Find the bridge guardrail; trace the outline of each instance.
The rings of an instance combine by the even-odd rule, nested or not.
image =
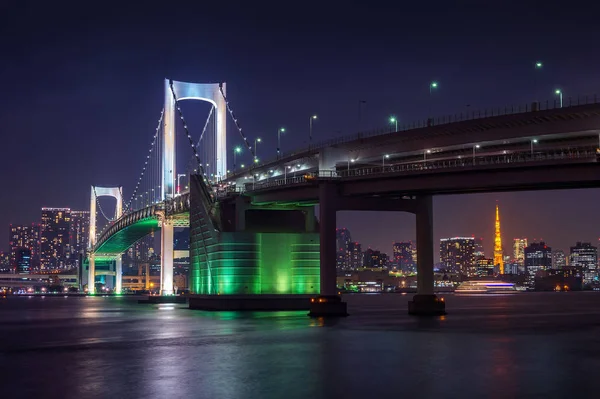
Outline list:
[[[523,153],[462,158],[460,159],[436,161],[430,160],[400,165],[376,166],[339,171],[322,171],[318,173],[284,179],[271,179],[262,182],[246,183],[245,187],[237,192],[249,192],[269,188],[312,183],[324,178],[331,178],[340,179],[394,173],[416,174],[431,170],[458,169],[497,165],[520,165],[532,162],[542,162],[551,160],[560,161],[592,159],[600,162],[600,153],[596,147],[588,147],[590,148],[557,150],[546,152],[530,154]]]
[[[322,141],[318,143],[287,153],[283,153],[277,158],[262,163],[252,164],[244,171],[236,171],[227,176],[227,179],[242,175],[247,172],[284,159],[293,157],[297,155],[304,154],[324,148],[357,140],[364,138],[368,138],[398,132],[402,132],[421,128],[445,125],[447,124],[472,120],[482,119],[490,117],[523,114],[540,111],[573,107],[583,105],[600,104],[600,96],[594,94],[590,95],[579,95],[575,97],[563,97],[562,106],[559,98],[554,98],[550,100],[531,102],[523,105],[488,108],[480,110],[468,111],[441,116],[418,120],[411,123],[400,125],[397,130],[390,125],[388,126],[359,132]]]

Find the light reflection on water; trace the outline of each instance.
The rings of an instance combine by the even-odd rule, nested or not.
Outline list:
[[[348,296],[350,317],[338,319],[309,318],[304,311],[276,312],[213,312],[191,311],[181,304],[139,305],[134,301],[118,298],[9,298],[0,302],[0,372],[3,377],[3,392],[9,397],[44,396],[60,387],[61,397],[88,398],[100,397],[315,398],[337,397],[352,398],[393,396],[440,397],[520,397],[533,396],[562,397],[593,388],[594,379],[581,379],[581,369],[590,370],[596,359],[590,348],[597,348],[600,320],[599,295],[571,294],[557,296],[552,293],[500,297],[488,296],[476,298],[445,296],[448,315],[430,318],[411,318],[406,315],[406,303],[411,297],[402,295]],[[36,375],[35,384],[30,383],[30,375]]]

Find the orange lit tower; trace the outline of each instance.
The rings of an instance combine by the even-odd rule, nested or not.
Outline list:
[[[494,246],[494,265],[499,265],[499,274],[504,274],[504,269],[503,252],[500,225],[499,208],[497,203],[496,205],[495,229]]]

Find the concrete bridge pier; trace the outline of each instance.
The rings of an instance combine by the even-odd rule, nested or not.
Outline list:
[[[95,292],[95,254],[91,253],[90,253],[89,257],[88,274],[88,294],[94,294]]]
[[[445,302],[434,294],[434,275],[433,268],[434,264],[433,247],[433,216],[432,195],[423,195],[416,198],[416,227],[417,249],[417,293],[408,304],[408,311],[410,315],[441,315],[445,314]]]
[[[173,295],[173,250],[174,230],[174,226],[172,221],[166,218],[163,218],[161,228],[161,295]]]
[[[336,265],[336,214],[340,200],[337,191],[337,186],[332,182],[322,182],[319,187],[319,208],[320,256],[320,295],[315,298],[311,298],[311,306],[309,315],[313,317],[332,317],[347,316],[347,308],[346,303],[341,301],[341,297],[337,294],[337,287],[336,280],[337,276]]]
[[[122,255],[120,255],[116,258],[115,265],[115,293],[120,294],[122,291]]]

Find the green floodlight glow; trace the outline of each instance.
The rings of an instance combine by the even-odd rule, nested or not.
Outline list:
[[[392,117],[389,118],[389,120],[391,123],[395,123],[397,119],[396,118],[392,116]]]
[[[234,151],[237,153],[241,153],[242,151],[241,147],[237,146],[239,147],[235,147]]]
[[[317,115],[313,115],[312,118],[313,119],[317,119]]]
[[[543,67],[543,63],[540,61],[538,61],[535,63],[535,67],[538,68],[538,69]]]
[[[431,83],[431,87],[433,88],[437,88],[438,84],[438,83],[434,81],[434,82]]]
[[[555,89],[555,94],[558,94],[556,95],[561,94],[561,90],[557,89],[556,91]]]
[[[259,161],[258,157],[257,159],[256,157],[254,160],[255,163],[258,163]]]

